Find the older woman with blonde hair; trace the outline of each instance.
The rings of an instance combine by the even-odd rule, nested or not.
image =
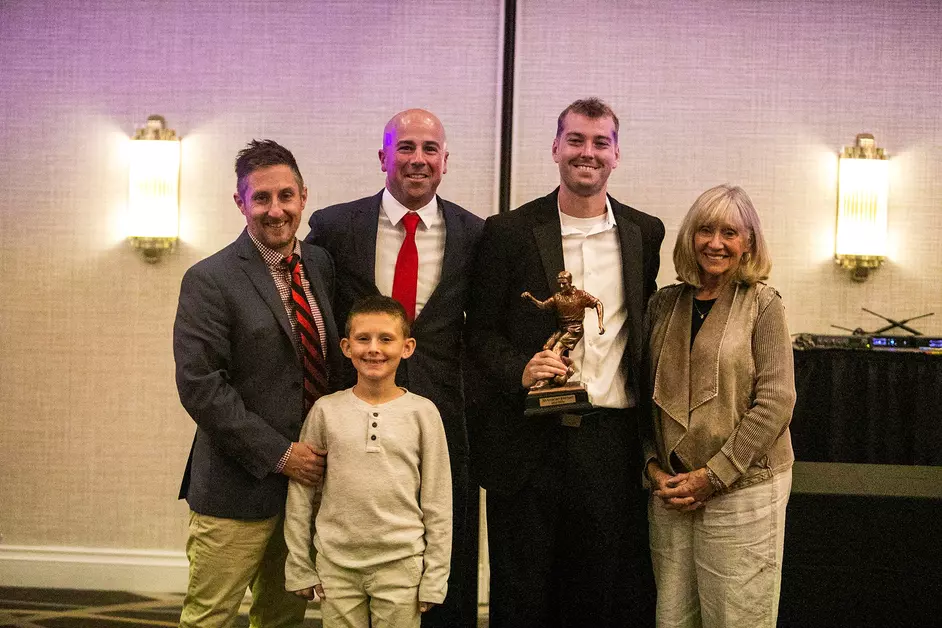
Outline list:
[[[647,322],[653,387],[651,430],[645,443],[646,473],[652,489],[649,507],[650,542],[657,587],[657,623],[659,627],[756,628],[776,626],[784,537],[785,511],[791,486],[791,469],[794,457],[788,428],[795,400],[792,350],[781,296],[764,282],[772,268],[759,218],[748,195],[740,188],[724,184],[705,191],[686,213],[672,254],[680,283],[660,289],[649,301]]]

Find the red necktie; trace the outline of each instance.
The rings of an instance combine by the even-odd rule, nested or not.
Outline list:
[[[395,272],[392,290],[392,297],[403,305],[411,322],[415,317],[418,265],[418,254],[415,239],[416,228],[420,218],[416,212],[410,211],[403,216],[401,221],[405,228],[406,235],[398,255],[395,267]]]
[[[309,304],[304,294],[301,279],[299,255],[293,254],[284,259],[291,273],[291,293],[300,342],[304,379],[304,386],[303,395],[305,416],[317,398],[327,393],[327,370],[318,330]]]

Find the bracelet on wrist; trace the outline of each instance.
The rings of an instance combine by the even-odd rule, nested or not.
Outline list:
[[[725,485],[708,466],[706,468],[707,477],[713,489],[714,493],[719,493],[725,490]]]

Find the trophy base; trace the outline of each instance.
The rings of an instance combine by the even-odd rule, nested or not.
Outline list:
[[[549,387],[530,391],[527,397],[524,415],[528,417],[548,414],[567,413],[590,410],[592,406],[589,401],[587,392],[584,385],[578,382],[571,382],[561,387]]]

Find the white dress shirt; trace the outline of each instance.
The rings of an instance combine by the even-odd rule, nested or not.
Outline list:
[[[445,226],[436,197],[425,206],[416,211],[420,218],[416,231],[416,245],[419,258],[415,312],[417,318],[440,280],[445,242]],[[377,231],[375,269],[375,282],[381,294],[389,296],[392,292],[396,261],[402,244],[405,238],[405,228],[401,223],[401,219],[409,210],[395,199],[388,189],[384,189]]]
[[[606,198],[606,214],[590,218],[576,218],[559,211],[565,269],[573,275],[573,286],[588,292],[603,303],[605,335],[599,335],[597,314],[595,310],[585,310],[584,339],[570,352],[575,371],[572,381],[580,381],[586,385],[590,401],[596,407],[625,408],[631,405],[626,388],[626,375],[621,368],[621,359],[628,342],[627,312],[623,286],[621,250],[611,205]]]

